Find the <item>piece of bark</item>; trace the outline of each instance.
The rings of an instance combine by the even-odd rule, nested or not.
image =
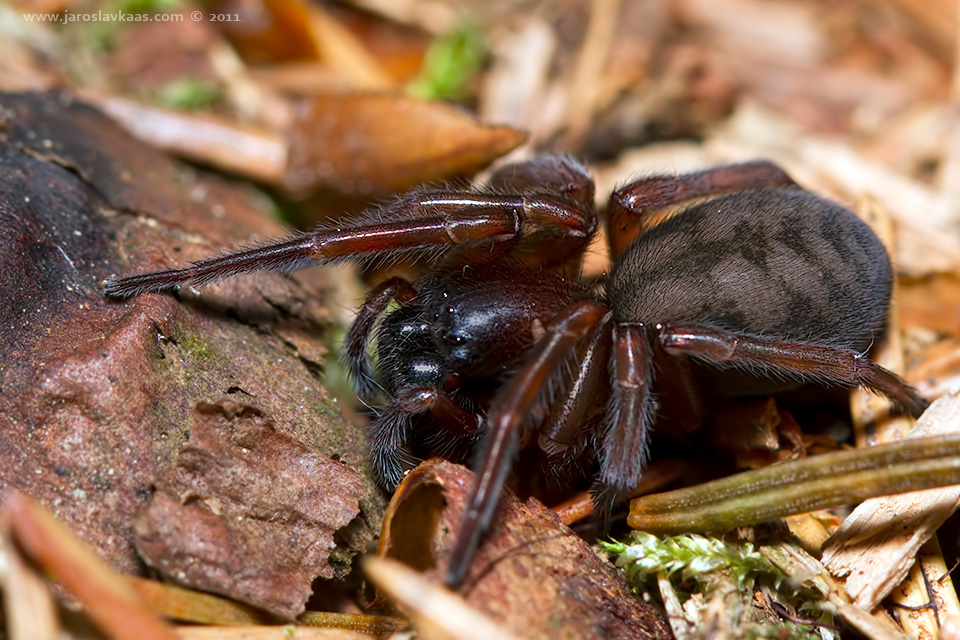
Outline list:
[[[535,499],[522,502],[508,491],[504,491],[491,528],[479,546],[460,592],[470,605],[513,634],[523,638],[664,638],[673,637],[661,611],[637,598],[610,564],[596,555],[587,543],[562,524],[557,516]],[[445,570],[448,554],[459,531],[460,518],[474,477],[466,468],[441,460],[430,460],[413,471],[399,487],[385,517],[378,555],[398,560],[424,573],[426,577],[437,583]]]
[[[846,589],[857,605],[871,611],[906,577],[921,547],[960,504],[960,487],[955,486],[866,500],[858,506],[824,545],[822,562],[835,576],[846,577]],[[956,433],[960,427],[960,394],[950,394],[935,401],[918,421],[908,437],[917,437]]]
[[[359,515],[359,502],[363,497],[363,483],[358,473],[347,465],[316,454],[280,431],[253,406],[227,401],[216,404],[200,403],[195,412],[188,442],[175,461],[156,481],[156,490],[145,513],[134,523],[135,543],[143,559],[167,578],[193,588],[227,595],[291,620],[304,610],[315,577],[332,578],[335,574],[333,563],[345,563],[343,558],[330,559],[337,545],[333,535]]]
[[[181,300],[169,295],[146,295],[124,302],[109,301],[102,295],[102,283],[108,276],[178,265],[252,238],[281,235],[284,229],[251,204],[243,192],[179,164],[129,137],[106,118],[62,92],[42,94],[0,94],[0,297],[0,386],[0,493],[15,486],[36,498],[89,543],[116,569],[137,574],[144,568],[132,544],[132,520],[148,503],[152,484],[185,444],[194,406],[238,394],[273,421],[278,431],[306,445],[320,457],[337,459],[356,469],[366,468],[364,437],[342,418],[316,376],[323,363],[327,309],[322,303],[323,271],[309,270],[292,279],[268,273],[205,288],[201,294],[183,291]],[[361,516],[341,534],[337,555],[345,561],[373,539],[384,505],[380,493],[365,474]]]

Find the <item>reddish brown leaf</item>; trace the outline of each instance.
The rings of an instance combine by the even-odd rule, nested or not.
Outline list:
[[[523,638],[672,638],[666,622],[655,608],[634,596],[610,564],[593,553],[588,544],[563,525],[557,516],[533,498],[522,504],[511,492],[502,497],[491,531],[481,544],[460,593],[469,603],[504,628]],[[458,532],[461,514],[474,476],[463,467],[441,460],[430,460],[413,471],[399,487],[388,509],[380,541],[379,555],[399,560],[437,581],[445,568],[446,558]]]
[[[193,18],[192,14],[199,9],[199,5],[185,5],[167,20],[157,20],[146,22],[122,22],[115,36],[111,54],[104,62],[104,72],[110,76],[115,90],[125,89],[135,95],[154,92],[175,81],[184,80],[207,83],[212,89],[219,84],[210,53],[217,41],[217,33],[211,23]]]
[[[960,336],[960,278],[951,273],[941,273],[922,278],[900,278],[898,299],[900,318],[903,325],[908,328],[922,327],[953,336]]]
[[[712,415],[708,431],[709,440],[721,450],[732,453],[735,457],[737,468],[755,468],[803,455],[804,451],[795,420],[784,412],[779,411],[775,399],[771,397],[735,400],[720,405]]]
[[[349,193],[365,193],[403,190],[425,181],[435,181],[473,174],[524,141],[526,134],[513,128],[482,125],[472,116],[453,106],[441,103],[418,101],[399,96],[364,94],[325,96],[302,101],[297,107],[296,122],[291,133],[291,150],[285,186],[293,193],[302,194],[320,186],[333,188]]]
[[[311,60],[319,58],[319,48],[309,27],[309,7],[300,0],[220,0],[213,4],[214,11],[227,15],[236,15],[239,19],[235,21],[225,21],[219,25],[246,62],[253,64],[274,63],[297,60]]]

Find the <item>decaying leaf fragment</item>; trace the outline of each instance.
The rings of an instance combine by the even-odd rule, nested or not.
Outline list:
[[[360,475],[345,464],[317,455],[292,438],[277,431],[269,419],[252,406],[226,401],[216,404],[201,404],[196,409],[188,443],[180,452],[175,463],[156,480],[157,489],[144,513],[134,524],[136,546],[145,560],[171,580],[199,589],[227,595],[291,619],[303,611],[315,577],[334,577],[330,554],[337,547],[333,535],[357,517],[364,490]]]
[[[903,580],[914,563],[918,550],[960,504],[960,487],[954,486],[867,500],[855,509],[824,546],[823,563],[834,575],[847,577],[846,589],[857,604],[871,610]],[[919,420],[910,434],[909,438],[957,433],[960,428],[960,394],[953,393],[936,400]]]
[[[561,523],[558,517],[534,498],[522,503],[512,493],[504,492],[490,531],[481,543],[460,592],[470,605],[497,622],[500,627],[522,638],[668,638],[672,635],[660,611],[633,595],[614,569],[590,549],[589,545]],[[458,531],[460,519],[474,475],[464,468],[442,460],[430,460],[413,471],[398,488],[384,522],[378,555],[399,561],[418,570],[434,582],[439,582]]]
[[[509,127],[485,126],[467,113],[450,105],[415,100],[399,96],[364,94],[324,96],[302,101],[296,109],[285,187],[295,194],[306,193],[317,187],[335,188],[345,192],[377,194],[386,191],[401,191],[421,183],[473,175],[494,160],[523,142],[526,136],[523,132]]]

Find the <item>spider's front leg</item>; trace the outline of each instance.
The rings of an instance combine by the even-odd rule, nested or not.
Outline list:
[[[796,183],[780,168],[767,160],[740,164],[720,166],[701,171],[679,175],[655,175],[628,184],[618,189],[611,195],[608,206],[611,253],[615,261],[644,230],[645,218],[650,214],[670,206],[692,200],[741,190],[790,186]]]
[[[848,349],[792,342],[775,338],[736,333],[700,325],[665,324],[658,327],[659,341],[664,351],[672,355],[689,355],[713,364],[732,366],[747,370],[766,370],[804,381],[817,381],[848,386],[863,386],[886,396],[913,416],[918,417],[928,406],[928,402],[920,397],[913,388],[895,374],[876,364],[865,355]]]
[[[454,250],[463,261],[480,262],[497,259],[525,237],[545,233],[556,240],[559,253],[569,255],[586,245],[596,228],[596,216],[591,202],[582,201],[581,180],[571,182],[567,174],[589,180],[578,165],[560,163],[551,174],[554,180],[535,188],[518,179],[519,188],[505,178],[498,182],[510,188],[462,191],[440,188],[415,189],[380,207],[368,211],[354,219],[324,223],[312,232],[198,261],[185,268],[123,277],[109,281],[106,286],[107,295],[120,298],[173,289],[179,286],[210,283],[238,274],[264,270],[287,272],[315,264],[352,259],[364,261],[423,256],[434,259]],[[558,185],[577,184],[569,195]]]
[[[528,354],[525,363],[495,397],[488,418],[488,431],[481,453],[480,464],[472,490],[465,507],[457,539],[449,557],[445,581],[450,587],[462,583],[481,536],[491,521],[513,459],[530,435],[530,416],[542,399],[544,393],[563,371],[562,366],[576,346],[597,331],[605,331],[612,314],[607,306],[595,301],[582,301],[569,306],[558,314],[548,325],[545,332]]]

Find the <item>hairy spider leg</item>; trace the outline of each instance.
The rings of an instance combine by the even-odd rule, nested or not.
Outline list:
[[[396,404],[406,412],[414,414],[430,411],[447,430],[457,435],[471,435],[476,433],[480,430],[482,419],[476,414],[468,411],[454,400],[450,396],[445,390],[434,387],[407,388],[397,393]]]
[[[552,402],[549,412],[539,429],[538,446],[549,458],[561,462],[564,457],[569,457],[572,449],[575,454],[584,444],[584,429],[597,414],[603,411],[605,399],[609,396],[608,365],[612,333],[608,331],[595,331],[593,336],[575,356],[578,365],[561,400]]]
[[[602,446],[603,455],[600,460],[599,489],[595,494],[595,509],[606,518],[614,506],[622,502],[639,483],[648,458],[649,432],[656,410],[650,387],[653,377],[653,355],[644,325],[637,323],[621,323],[614,326],[614,350],[611,370],[615,380],[611,396],[609,420]]]
[[[614,261],[640,236],[649,225],[649,215],[666,207],[694,199],[754,188],[765,188],[789,186],[796,183],[780,168],[767,160],[747,163],[721,166],[702,171],[678,175],[655,175],[628,184],[614,191],[609,200],[609,217],[611,256]]]
[[[701,427],[706,416],[707,411],[702,390],[693,373],[693,364],[688,357],[676,357],[665,353],[657,340],[651,343],[653,350],[653,358],[656,363],[655,380],[651,388],[657,399],[657,418],[660,424],[675,433],[692,433]]]
[[[582,164],[568,156],[539,155],[525,162],[504,165],[492,174],[488,182],[490,189],[535,194],[545,192],[560,193],[580,203],[583,212],[589,212],[592,218],[583,220],[582,225],[588,236],[592,236],[598,224],[595,212],[595,186],[590,174]],[[566,265],[564,273],[572,277],[578,277],[580,268],[580,254],[587,245],[580,236],[553,233],[555,226],[542,226],[540,232],[526,233],[517,244],[514,256],[530,266],[553,268]]]
[[[377,386],[367,351],[372,331],[378,319],[386,310],[392,301],[403,303],[413,300],[418,293],[411,283],[401,277],[393,277],[381,283],[371,290],[345,338],[343,360],[347,365],[359,396],[364,399],[370,399],[377,394]]]
[[[471,260],[482,261],[486,252],[491,260],[499,257],[503,251],[489,251],[501,243],[513,244],[524,235],[549,227],[558,238],[574,238],[580,246],[588,241],[596,227],[596,217],[592,209],[563,194],[541,193],[507,194],[441,189],[421,189],[409,192],[388,204],[353,219],[323,224],[312,232],[194,262],[187,268],[116,278],[107,283],[106,294],[119,298],[172,289],[178,286],[211,283],[238,274],[262,270],[291,271],[318,263],[329,263],[347,259],[375,260],[411,254],[437,258],[450,249],[471,250]]]
[[[847,386],[860,385],[884,395],[916,418],[930,405],[896,375],[873,362],[866,355],[845,349],[791,342],[770,337],[742,334],[694,324],[665,324],[658,326],[658,339],[664,350],[671,355],[687,354],[715,364],[735,366],[744,370],[764,370],[799,379],[810,379]]]
[[[370,464],[377,483],[382,487],[393,489],[398,485],[408,470],[413,468],[422,461],[410,450],[408,442],[411,414],[394,404],[387,404],[369,425],[366,432]]]
[[[488,421],[488,433],[481,451],[480,466],[464,510],[458,535],[448,560],[445,582],[449,586],[459,585],[464,578],[480,539],[491,521],[513,459],[519,450],[520,442],[528,437],[528,433],[520,433],[522,428],[531,426],[527,423],[529,415],[562,367],[563,362],[577,345],[596,330],[603,330],[613,314],[607,306],[595,301],[582,301],[566,307],[549,323],[545,333],[532,348],[525,363],[494,399]]]
[[[544,154],[523,162],[504,165],[494,172],[488,182],[494,190],[503,187],[523,192],[559,191],[585,205],[592,206],[595,198],[595,188],[594,183],[587,169],[581,163],[570,157]]]

